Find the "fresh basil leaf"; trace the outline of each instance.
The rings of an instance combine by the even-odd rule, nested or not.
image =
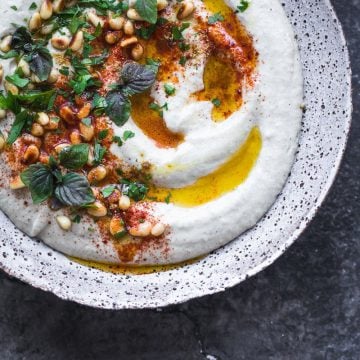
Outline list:
[[[17,28],[12,36],[11,44],[10,45],[13,50],[22,51],[26,51],[24,50],[30,51],[33,40],[30,33],[24,26]]]
[[[108,186],[102,189],[101,192],[104,198],[108,198],[114,191],[116,187],[113,185],[109,185],[111,186]]]
[[[10,50],[9,52],[2,54],[0,54],[0,59],[4,59],[4,60],[17,57],[18,55],[19,57],[19,52],[15,50]]]
[[[0,95],[0,108],[6,110],[11,110],[14,114],[18,114],[21,110],[21,107],[18,100],[16,95],[14,95],[10,92],[6,95],[8,96],[4,96],[1,92]]]
[[[25,91],[21,94],[16,96],[16,98],[20,103],[22,105],[34,111],[44,111],[48,109],[51,105],[52,100],[56,94],[56,89],[45,91],[33,90]]]
[[[59,157],[60,164],[66,168],[72,170],[77,170],[82,168],[86,164],[88,160],[89,148],[89,144],[76,144],[78,145],[73,145],[65,148],[60,152]]]
[[[157,21],[157,15],[158,17],[157,8],[157,0],[136,0],[135,4],[135,8],[139,14],[143,19],[151,24],[155,24]]]
[[[23,88],[27,86],[29,84],[30,80],[25,78],[20,77],[19,74],[15,73],[12,75],[10,75],[6,76],[6,80],[11,83],[18,87],[19,88]]]
[[[41,81],[47,80],[49,76],[53,66],[53,59],[48,49],[39,45],[35,50],[33,50],[31,54],[27,57],[28,63],[29,61],[30,68]]]
[[[143,92],[150,88],[154,83],[156,79],[156,74],[153,67],[144,66],[139,64],[131,61],[124,64],[121,73],[121,77],[124,85],[122,89],[123,93],[128,95],[132,95]]]
[[[125,124],[129,118],[131,109],[131,104],[127,97],[123,95],[122,91],[113,90],[108,93],[106,97],[106,101],[107,105],[105,109],[106,113],[109,117],[117,126],[121,126]]]
[[[105,147],[101,146],[101,144],[97,141],[96,140],[94,147],[94,165],[98,165],[101,163],[106,152],[107,151]]]
[[[44,164],[38,163],[39,164],[30,165],[28,169],[21,173],[20,176],[25,185],[29,188],[33,202],[37,204],[41,203],[46,200],[52,195],[53,191],[54,182],[52,173],[50,168]]]
[[[31,124],[34,120],[34,115],[30,114],[27,110],[25,110],[16,115],[16,117],[14,123],[13,123],[7,139],[7,144],[13,144],[20,135],[23,130],[26,126]]]
[[[95,198],[92,191],[88,181],[85,177],[76,173],[67,173],[63,178],[61,183],[57,185],[55,191],[55,195],[58,200],[65,205],[70,206],[81,206],[89,204],[94,202]]]

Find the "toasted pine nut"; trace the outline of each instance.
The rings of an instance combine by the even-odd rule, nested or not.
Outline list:
[[[16,177],[11,179],[10,182],[10,189],[15,190],[21,189],[26,187],[25,186],[25,185],[21,179],[20,176],[16,176]]]
[[[54,29],[54,25],[53,24],[50,24],[42,26],[41,30],[40,31],[42,35],[48,35],[52,33]]]
[[[11,83],[10,83],[7,81],[4,82],[4,87],[8,93],[9,92],[13,94],[13,95],[17,95],[19,94],[19,90],[16,86]]]
[[[46,113],[42,112],[38,113],[35,121],[39,124],[43,126],[48,125],[50,121],[49,117]]]
[[[26,133],[24,133],[21,137],[22,141],[27,145],[34,145],[39,148],[41,147],[42,141],[38,138],[33,136],[33,135]]]
[[[70,107],[65,105],[60,110],[60,114],[61,118],[67,122],[68,124],[73,125],[77,122],[77,118],[76,114]]]
[[[0,50],[5,53],[9,52],[11,49],[11,45],[12,37],[11,35],[7,35],[1,40],[0,45]]]
[[[119,42],[123,35],[123,32],[121,31],[110,31],[112,32],[108,32],[105,36],[105,40],[108,44],[112,45],[118,42]]]
[[[78,31],[73,37],[70,44],[70,49],[75,52],[79,51],[82,48],[84,40],[84,36],[83,31]]]
[[[124,17],[120,16],[118,17],[114,17],[110,16],[109,21],[109,25],[112,30],[121,30],[123,28],[125,21]]]
[[[107,171],[105,167],[101,165],[98,166],[89,171],[88,175],[88,179],[90,183],[92,183],[100,181],[104,179],[107,175]]]
[[[119,208],[124,211],[129,209],[131,204],[130,198],[126,195],[122,195],[119,200]]]
[[[61,151],[70,146],[70,144],[66,143],[62,143],[57,145],[56,145],[54,149],[57,154],[59,154]]]
[[[89,207],[87,211],[89,215],[96,217],[103,217],[107,215],[107,208],[99,201],[95,201],[92,205],[91,203],[91,207]]]
[[[31,32],[35,32],[36,31],[40,28],[42,24],[42,20],[39,12],[35,12],[31,17],[29,21],[29,29]]]
[[[155,236],[156,237],[160,236],[164,233],[165,229],[165,228],[164,224],[160,223],[157,223],[151,230],[151,235]]]
[[[90,141],[91,141],[94,136],[95,131],[93,125],[89,125],[89,126],[86,125],[81,122],[79,124],[79,128],[81,135],[85,141],[89,142]]]
[[[47,130],[54,130],[58,129],[59,125],[59,118],[53,117],[52,117],[47,125],[46,125],[43,127]]]
[[[143,21],[143,19],[139,13],[133,8],[132,8],[127,11],[127,16],[130,20],[139,21]]]
[[[34,83],[42,83],[42,82],[38,76],[33,73],[30,78],[33,84]]]
[[[33,136],[40,137],[44,135],[44,129],[41,125],[36,122],[32,124],[31,129],[31,133]]]
[[[182,20],[188,17],[194,12],[195,8],[195,7],[192,1],[186,0],[188,1],[183,2],[183,3],[177,15],[178,20]]]
[[[130,37],[122,41],[121,40],[120,46],[124,48],[137,43],[138,41],[137,37],[135,36],[131,36],[133,37]]]
[[[63,0],[54,0],[53,3],[53,11],[56,13],[58,13],[62,11],[65,5],[65,1]]]
[[[18,64],[18,68],[21,69],[22,72],[25,77],[30,77],[31,73],[30,67],[28,63],[22,58],[19,62]]]
[[[53,8],[52,4],[50,0],[44,0],[41,6],[40,11],[40,15],[43,20],[47,20],[52,17],[53,12]]]
[[[109,226],[109,230],[111,234],[112,235],[117,238],[120,238],[126,234],[126,231],[123,220],[119,217],[115,216],[111,219]]]
[[[88,159],[87,164],[88,166],[92,166],[94,162],[94,151],[93,147],[91,147],[89,148]]]
[[[56,83],[59,77],[59,72],[55,69],[53,68],[51,71],[47,80],[47,82],[51,84]]]
[[[69,136],[70,140],[72,144],[80,144],[82,142],[81,139],[80,133],[77,131],[75,130],[71,132]]]
[[[70,230],[72,226],[72,223],[69,217],[65,216],[58,216],[57,215],[56,220],[61,229],[65,230],[66,231]]]
[[[2,135],[0,135],[0,153],[5,147],[6,142],[4,136]]]
[[[133,35],[135,31],[135,29],[132,21],[130,20],[126,20],[124,26],[124,33],[127,35]]]
[[[98,188],[96,187],[91,187],[92,192],[95,198],[98,198],[100,194],[100,192]]]
[[[132,236],[141,237],[145,237],[150,235],[151,230],[152,226],[150,222],[146,221],[142,223],[141,223],[136,227],[130,228],[129,232]]]
[[[69,47],[71,39],[68,37],[64,35],[54,35],[51,40],[51,43],[54,48],[58,50],[65,50]]]
[[[89,102],[90,103],[85,103],[83,107],[80,110],[77,115],[77,116],[79,119],[83,119],[89,116],[91,109],[91,103]]]
[[[139,43],[132,48],[131,53],[131,57],[132,55],[133,60],[137,61],[141,59],[142,58],[144,54],[144,50],[143,46]]]
[[[1,84],[3,79],[4,73],[3,65],[1,63],[0,66],[0,84]]]
[[[102,28],[103,28],[105,23],[103,19],[98,16],[94,13],[93,12],[89,12],[87,15],[88,20],[92,23],[92,25],[96,27],[99,26]]]
[[[7,113],[6,114],[6,110],[0,109],[0,120],[1,120],[5,118]]]
[[[40,152],[37,146],[33,145],[29,145],[27,149],[25,151],[23,155],[23,159],[25,163],[34,163],[38,160],[40,153]]]
[[[164,10],[168,5],[168,1],[166,0],[157,0],[157,7],[158,11]]]

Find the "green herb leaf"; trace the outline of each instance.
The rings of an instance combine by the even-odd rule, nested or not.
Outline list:
[[[122,190],[123,194],[127,195],[128,196],[132,199],[136,201],[140,201],[144,199],[149,189],[146,185],[137,182],[133,182],[128,180],[123,179],[121,182],[123,183],[123,187]]]
[[[27,110],[25,110],[16,115],[16,117],[14,123],[13,123],[7,139],[7,143],[9,144],[13,144],[20,135],[23,130],[26,126],[31,124],[34,120],[34,115],[30,114]]]
[[[105,111],[110,118],[117,126],[121,126],[125,124],[129,118],[131,109],[131,104],[127,97],[123,95],[122,91],[113,90],[108,93],[106,97],[106,101],[107,105]]]
[[[83,176],[76,173],[69,173],[62,177],[62,182],[56,187],[55,191],[55,195],[58,200],[65,205],[70,206],[82,206],[87,205],[94,202],[95,198],[93,194],[90,186],[87,179]]]
[[[10,75],[6,76],[6,80],[11,83],[18,87],[19,88],[23,88],[27,86],[29,84],[30,80],[28,79],[22,78],[16,73],[12,74],[14,75]]]
[[[53,59],[48,49],[41,46],[37,46],[36,49],[31,52],[26,58],[29,63],[30,68],[41,81],[47,80],[49,76],[53,66]]]
[[[215,99],[212,99],[212,104],[213,102],[214,106],[219,107],[221,105],[221,101],[217,98],[213,98]]]
[[[237,6],[237,10],[241,12],[243,12],[247,10],[250,4],[250,1],[248,0],[240,0],[240,4],[241,5]]]
[[[43,111],[47,110],[52,107],[51,103],[53,98],[56,96],[56,89],[45,91],[33,90],[25,91],[21,94],[15,96],[22,106],[26,107],[34,111]]]
[[[12,49],[18,51],[25,51],[23,50],[31,51],[33,42],[33,40],[29,31],[24,27],[20,27],[15,30],[15,31],[12,37],[11,46]]]
[[[131,138],[135,137],[135,133],[131,131],[127,130],[126,130],[123,135],[123,140],[126,141]]]
[[[176,88],[171,84],[167,84],[167,82],[164,86],[164,87],[166,94],[170,96],[175,94],[176,90]]]
[[[29,7],[29,9],[30,11],[35,10],[37,9],[37,5],[34,1]]]
[[[33,202],[37,204],[41,203],[46,200],[52,195],[53,191],[54,182],[52,172],[50,168],[44,164],[38,163],[39,164],[30,165],[28,169],[21,173],[20,176],[25,185],[29,188]]]
[[[224,19],[223,15],[219,12],[215,13],[214,15],[210,16],[208,20],[208,24],[210,24],[210,25],[214,24],[219,21],[224,21]]]
[[[114,191],[116,187],[113,185],[109,185],[111,186],[108,186],[102,189],[101,192],[104,198],[108,198]]]
[[[157,21],[157,15],[158,17],[157,8],[157,1],[155,0],[136,0],[135,7],[135,8],[139,14],[143,19],[151,24],[155,24]]]
[[[105,147],[101,146],[101,144],[97,141],[95,142],[94,151],[94,165],[98,165],[101,163],[106,152],[107,151]]]
[[[60,152],[59,157],[60,164],[66,168],[72,170],[77,170],[82,168],[86,164],[88,160],[89,148],[89,144],[76,144],[78,145],[73,145],[65,148]]]
[[[0,55],[0,59],[4,59],[4,60],[17,57],[18,55],[19,57],[19,52],[15,50],[11,50],[8,52]]]
[[[100,141],[104,140],[107,136],[109,132],[109,130],[107,129],[103,129],[105,130],[101,130],[98,134],[98,140]]]

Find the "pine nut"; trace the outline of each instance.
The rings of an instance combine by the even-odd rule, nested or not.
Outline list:
[[[109,25],[112,30],[121,30],[123,28],[125,21],[124,17],[120,16],[118,17],[114,17],[110,16],[109,21]]]
[[[71,132],[69,136],[70,140],[72,144],[80,144],[82,142],[81,139],[80,133],[77,131],[75,130]]]
[[[48,35],[52,33],[54,29],[54,25],[53,24],[50,24],[42,26],[41,30],[40,31],[42,35]]]
[[[129,209],[131,204],[130,198],[126,195],[122,195],[119,200],[119,207],[120,209],[125,211]]]
[[[104,179],[107,175],[107,171],[105,167],[101,165],[98,166],[89,171],[88,175],[88,179],[90,183],[92,183],[100,181]]]
[[[109,226],[109,230],[112,236],[117,237],[115,238],[120,238],[126,234],[126,231],[123,220],[119,217],[114,216],[111,220]]]
[[[40,11],[40,15],[43,20],[47,20],[52,17],[53,12],[53,8],[52,4],[50,0],[44,0],[41,6]]]
[[[73,125],[77,122],[77,118],[76,114],[70,107],[65,105],[60,110],[60,115],[62,119],[68,123],[68,124]]]
[[[21,137],[22,141],[27,145],[34,145],[39,148],[41,147],[42,141],[38,138],[33,136],[33,135],[26,133],[24,133]]]
[[[5,139],[3,135],[0,135],[0,153],[5,147],[6,143]]]
[[[143,46],[139,43],[132,48],[131,53],[131,57],[132,55],[133,60],[137,61],[141,59],[142,58],[144,54],[144,50]]]
[[[42,82],[38,76],[33,73],[30,78],[32,82],[33,83],[37,84],[42,83]]]
[[[59,77],[59,72],[55,69],[53,68],[51,71],[47,80],[47,82],[51,84],[56,83]]]
[[[31,133],[33,136],[40,137],[44,135],[44,128],[39,124],[35,122],[35,123],[32,124],[31,129]]]
[[[93,147],[90,147],[89,150],[87,165],[90,166],[92,166],[94,162],[94,151]]]
[[[151,235],[152,235],[156,237],[160,236],[164,233],[165,229],[165,228],[164,224],[160,223],[157,223],[151,230]]]
[[[121,40],[120,46],[124,48],[125,48],[129,46],[137,43],[138,41],[137,37],[133,36],[131,37],[126,39],[122,41]]]
[[[51,40],[51,44],[55,49],[60,50],[65,50],[69,47],[70,43],[70,38],[64,35],[54,35]]]
[[[168,1],[166,0],[157,0],[157,7],[158,11],[164,10],[168,5]]]
[[[136,227],[130,228],[129,232],[132,236],[139,237],[145,237],[150,235],[152,226],[150,222],[146,221],[142,223],[141,223]]]
[[[29,145],[27,149],[25,151],[23,157],[24,162],[27,163],[34,163],[38,160],[40,153],[40,152],[37,146],[33,145]]]
[[[0,84],[1,84],[3,79],[4,73],[3,65],[1,63],[0,66]]]
[[[121,31],[111,31],[113,32],[108,32],[105,36],[105,40],[108,44],[112,45],[118,42],[119,42],[123,35],[123,32]]]
[[[63,0],[54,0],[53,3],[53,10],[55,13],[59,13],[60,12],[64,9],[65,3],[65,1]]]
[[[46,113],[42,112],[38,113],[35,121],[39,124],[43,126],[48,125],[50,121],[49,117]]]
[[[132,21],[130,20],[126,20],[124,26],[124,33],[127,35],[133,35],[135,31],[135,29]]]
[[[96,27],[99,26],[102,28],[103,28],[105,23],[103,19],[98,16],[94,13],[93,12],[89,12],[87,15],[88,20],[90,21],[92,25]]]
[[[18,64],[18,68],[21,69],[22,72],[25,77],[30,77],[31,73],[30,67],[28,63],[22,58],[19,62]]]
[[[79,124],[79,128],[81,135],[86,142],[87,142],[91,141],[94,136],[95,132],[93,124],[88,126],[86,125],[81,122]]]
[[[6,114],[6,110],[0,109],[0,120],[1,120],[5,118],[7,113]]]
[[[133,8],[132,8],[127,11],[127,16],[130,20],[139,21],[143,21],[143,19],[137,11]]]
[[[10,83],[7,81],[4,82],[4,87],[8,93],[9,92],[13,94],[13,95],[17,95],[19,94],[19,90],[16,86],[11,83]]]
[[[78,31],[74,36],[71,41],[70,45],[70,49],[75,52],[79,51],[82,48],[84,40],[84,36],[83,31]]]
[[[11,179],[10,182],[10,189],[15,190],[21,189],[26,187],[25,186],[25,185],[21,179],[20,176],[16,176],[16,177]]]
[[[72,223],[69,217],[65,216],[58,216],[57,215],[56,220],[61,229],[65,230],[66,231],[70,230],[72,226]]]
[[[91,203],[91,207],[89,207],[87,211],[89,215],[96,217],[103,217],[107,215],[107,208],[99,201],[95,201],[92,205]]]
[[[9,35],[3,38],[0,43],[0,50],[5,53],[9,52],[11,49],[11,45],[12,37],[13,36]]]
[[[39,12],[35,12],[31,17],[29,21],[29,29],[31,32],[35,32],[36,31],[40,28],[42,24],[42,20]]]
[[[77,115],[77,116],[79,119],[83,119],[89,116],[91,109],[91,103],[85,103],[83,107],[80,110]]]
[[[57,154],[60,154],[61,151],[70,146],[70,144],[66,143],[62,143],[57,145],[56,145],[54,149]]]
[[[182,5],[177,15],[177,19],[182,20],[188,17],[194,12],[195,8],[195,7],[192,1],[185,1]]]
[[[47,125],[46,125],[43,127],[47,130],[54,130],[58,129],[59,125],[59,118],[53,117],[52,117]]]
[[[98,188],[96,187],[91,187],[92,192],[95,198],[98,198],[100,194],[100,192]]]

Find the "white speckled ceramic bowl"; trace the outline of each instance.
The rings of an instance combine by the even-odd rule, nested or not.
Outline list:
[[[305,99],[307,110],[304,116],[299,149],[295,163],[285,187],[272,208],[255,227],[224,247],[216,251],[197,263],[170,271],[138,276],[116,275],[85,267],[71,261],[67,257],[48,248],[44,244],[21,233],[4,215],[0,212],[0,267],[10,274],[34,286],[54,293],[59,297],[91,306],[111,309],[160,307],[225,290],[267,267],[289,247],[304,229],[316,212],[333,182],[345,148],[351,117],[351,83],[349,60],[345,40],[339,23],[328,0],[283,0],[284,6],[298,36],[305,80]]]

